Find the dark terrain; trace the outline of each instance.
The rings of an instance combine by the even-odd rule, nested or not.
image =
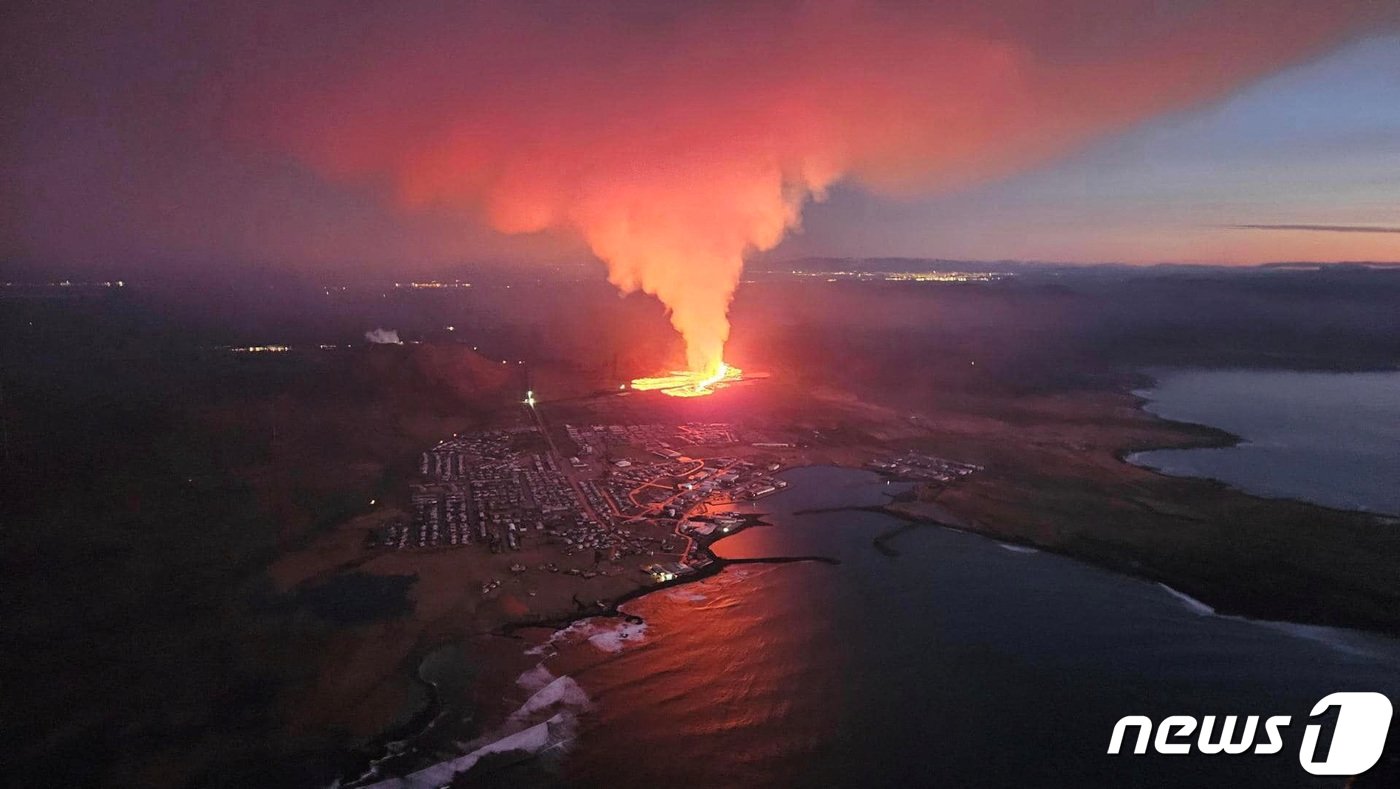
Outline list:
[[[482,425],[515,405],[528,380],[546,399],[579,396],[667,366],[680,350],[657,304],[639,295],[619,300],[595,268],[534,273],[470,272],[473,288],[420,291],[379,284],[264,278],[258,282],[132,282],[121,288],[8,287],[0,291],[0,373],[5,441],[0,491],[6,686],[3,715],[9,777],[16,785],[301,786],[323,781],[355,738],[345,731],[293,728],[284,689],[313,680],[314,666],[333,633],[354,623],[327,614],[315,591],[279,595],[266,576],[272,560],[364,510],[369,499],[398,496],[422,446],[451,431]],[[1279,616],[1362,624],[1400,634],[1400,537],[1358,522],[1325,534],[1311,531],[1314,507],[1262,508],[1241,494],[1206,493],[1209,483],[1168,480],[1104,490],[1085,469],[1135,446],[1109,447],[1101,434],[1059,480],[1035,476],[1047,431],[1113,431],[1135,421],[1114,410],[1148,367],[1187,366],[1362,370],[1400,367],[1400,269],[1347,266],[1322,269],[1022,269],[995,283],[828,282],[760,274],[737,297],[729,359],[746,370],[771,372],[799,414],[805,389],[834,390],[889,408],[989,420],[1000,466],[962,496],[1018,525],[1004,535],[1037,542],[1071,538],[1062,548],[1120,568],[1187,567],[1223,597],[1270,604]],[[374,586],[355,609],[364,617],[394,619],[408,581]],[[1027,501],[1085,524],[1081,532],[1059,536],[1036,524]],[[367,347],[361,334],[379,326],[423,344]],[[1152,507],[1191,509],[1177,534],[1162,533]],[[234,354],[226,346],[278,343],[294,346],[287,354]],[[1237,518],[1262,530],[1227,538]],[[930,433],[956,443],[959,429],[934,427]],[[909,261],[881,261],[869,267],[907,268]],[[1226,438],[1197,429],[1198,442]]]

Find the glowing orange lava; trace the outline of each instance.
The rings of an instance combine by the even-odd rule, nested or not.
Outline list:
[[[667,395],[679,397],[694,397],[713,394],[716,388],[741,379],[743,371],[721,362],[713,372],[708,374],[691,371],[672,371],[669,375],[634,379],[631,383],[631,389],[642,391],[658,390]]]

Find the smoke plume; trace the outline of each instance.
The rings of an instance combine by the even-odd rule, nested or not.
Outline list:
[[[503,233],[566,232],[584,239],[621,291],[643,291],[659,298],[686,344],[689,368],[713,372],[728,336],[727,311],[749,252],[770,249],[799,225],[803,206],[843,178],[885,192],[928,192],[1011,174],[1150,116],[1218,98],[1242,84],[1329,48],[1376,19],[1372,3],[1227,0],[1207,2],[1012,0],[996,3],[797,2],[692,4],[488,3],[455,8],[395,4],[382,16],[337,5],[332,12],[279,11],[258,18],[255,57],[224,74],[238,96],[228,127],[244,141],[288,151],[324,176],[381,189],[409,208],[444,208],[477,214]]]
[[[394,344],[399,345],[403,344],[398,334],[397,330],[386,330],[381,328],[377,328],[373,330],[365,332],[364,336],[367,341],[373,344]]]

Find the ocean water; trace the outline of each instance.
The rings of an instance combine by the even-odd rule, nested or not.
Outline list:
[[[788,489],[760,503],[775,525],[748,530],[717,544],[724,557],[825,555],[842,562],[734,565],[712,579],[642,597],[625,608],[646,623],[593,619],[540,646],[540,665],[522,677],[522,686],[569,676],[586,696],[551,783],[590,787],[695,786],[754,787],[828,787],[1341,786],[1341,779],[1311,777],[1298,764],[1298,747],[1311,705],[1333,690],[1376,690],[1400,700],[1400,641],[1343,630],[1255,622],[1220,616],[1169,588],[1100,570],[1065,558],[931,526],[907,529],[889,542],[897,556],[876,551],[871,540],[903,523],[869,511],[795,515],[811,507],[876,501],[887,488],[874,475],[856,469],[806,468],[787,471]],[[1270,756],[1107,756],[1106,749],[1116,719],[1126,715],[1292,715],[1281,754]]]
[[[1213,478],[1255,495],[1301,499],[1331,507],[1400,515],[1400,372],[1348,373],[1224,370],[1184,370],[1158,372],[1156,386],[1138,393],[1149,400],[1145,409],[1161,417],[1222,428],[1243,438],[1241,445],[1225,448],[1147,451],[1130,455],[1127,460],[1171,475]]]

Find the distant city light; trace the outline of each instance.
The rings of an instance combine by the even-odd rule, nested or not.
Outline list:
[[[394,282],[394,287],[400,289],[406,288],[411,289],[432,289],[455,288],[468,288],[472,287],[472,283],[458,280],[444,281],[430,280],[428,281],[416,281],[405,283]]]
[[[795,277],[815,279],[821,279],[830,283],[844,280],[861,281],[964,283],[974,282],[995,282],[1014,277],[1011,272],[946,271],[873,272],[859,271],[806,271],[794,270],[787,273]]]

